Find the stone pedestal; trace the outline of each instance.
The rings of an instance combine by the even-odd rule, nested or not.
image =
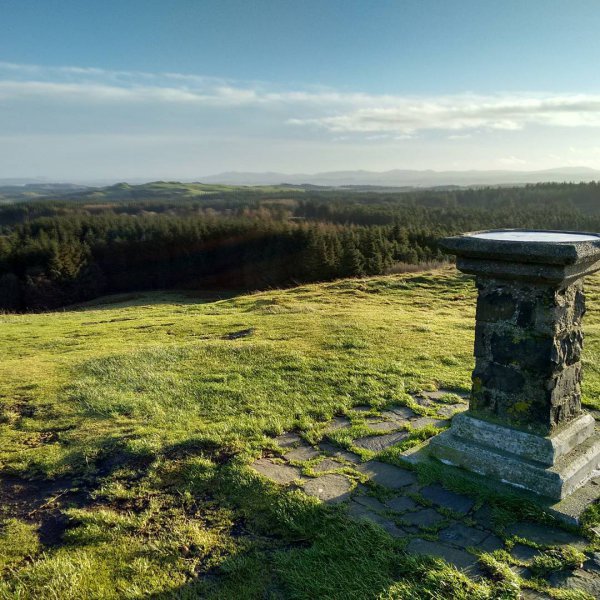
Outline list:
[[[600,235],[565,232],[502,230],[472,233],[443,240],[442,247],[458,256],[457,265],[460,270],[475,275],[478,292],[475,333],[475,365],[469,411],[454,418],[451,429],[430,441],[431,453],[440,460],[555,499],[563,498],[585,483],[600,465],[600,436],[595,433],[593,418],[581,410],[581,353],[583,341],[582,323],[585,307],[582,278],[600,268]]]

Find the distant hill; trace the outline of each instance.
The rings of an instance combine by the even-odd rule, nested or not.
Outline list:
[[[398,169],[381,172],[360,170],[356,171],[336,171],[311,174],[295,174],[271,172],[226,172],[200,178],[203,183],[235,185],[276,185],[285,184],[300,185],[305,184],[331,187],[350,186],[407,187],[466,186],[478,186],[515,185],[531,183],[556,182],[586,182],[600,180],[600,171],[586,167],[566,167],[535,171],[519,171],[501,170],[479,171],[475,170],[463,171],[406,170]]]
[[[21,183],[16,183],[20,180],[14,180],[0,179],[0,203],[19,201],[35,200],[43,197],[63,195],[70,195],[76,193],[83,193],[93,189],[86,186],[76,184],[66,183],[31,182],[23,180]]]
[[[50,183],[0,186],[0,204],[37,200],[67,200],[75,202],[111,202],[151,200],[165,200],[190,199],[223,192],[248,191],[248,186],[195,183],[185,183],[170,181],[157,181],[135,185],[123,182],[104,187],[93,187],[74,184]],[[277,191],[302,190],[300,186],[291,186],[253,186],[250,191],[267,193]]]

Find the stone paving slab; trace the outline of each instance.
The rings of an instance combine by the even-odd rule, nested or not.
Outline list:
[[[518,522],[510,525],[506,528],[506,535],[516,535],[520,537],[525,538],[543,546],[566,545],[571,545],[580,549],[585,547],[589,544],[586,539],[558,528],[529,522]]]
[[[399,432],[376,436],[367,436],[354,440],[354,445],[361,448],[370,450],[375,452],[379,452],[387,448],[399,443],[408,437],[409,433],[405,431],[397,431]]]
[[[349,451],[340,448],[331,443],[327,442],[321,442],[319,445],[320,450],[333,457],[342,459],[349,462],[354,463],[361,463],[361,457]]]
[[[438,543],[418,538],[413,538],[407,546],[407,551],[414,554],[428,555],[441,558],[454,565],[472,576],[479,575],[480,571],[477,565],[477,558],[474,556],[462,550],[458,549]]]
[[[312,470],[316,473],[321,473],[329,471],[338,470],[344,467],[343,464],[331,458],[326,458],[320,462],[312,467]]]
[[[252,466],[256,471],[275,482],[281,484],[287,484],[301,477],[301,473],[299,468],[283,464],[275,463],[265,457],[254,462]]]
[[[321,454],[318,450],[310,446],[304,445],[296,447],[284,454],[284,458],[287,460],[296,461],[304,461],[312,459],[317,457]]]
[[[370,429],[375,431],[386,432],[394,431],[399,429],[403,427],[404,422],[394,421],[370,421],[366,423]]]
[[[490,532],[473,528],[457,522],[444,529],[439,532],[439,537],[440,541],[465,548],[472,546],[479,546],[490,534]]]
[[[505,545],[502,539],[494,534],[491,534],[487,537],[486,537],[482,543],[478,545],[478,549],[484,552],[490,553],[501,549],[505,549]]]
[[[422,528],[427,528],[432,527],[445,520],[446,518],[432,508],[427,508],[414,512],[405,513],[402,517],[402,521],[410,525]]]
[[[553,586],[573,590],[585,591],[594,598],[600,598],[600,578],[584,570],[578,569],[573,572],[563,571],[552,574],[548,579],[549,583]]]
[[[348,427],[351,425],[350,419],[344,416],[337,416],[332,419],[327,426],[325,430],[327,432],[329,432]]]
[[[471,498],[447,490],[439,485],[435,484],[423,488],[421,491],[423,497],[437,505],[442,506],[460,514],[466,515],[474,505],[475,501]]]
[[[303,486],[304,492],[321,500],[328,503],[339,503],[349,499],[350,495],[351,485],[350,481],[345,476],[337,474],[329,474],[307,481]]]
[[[417,416],[413,410],[408,407],[404,406],[393,406],[381,412],[381,416],[387,419],[394,420],[401,420],[403,421],[411,419]]]
[[[376,461],[371,461],[358,466],[357,470],[370,478],[374,482],[385,487],[392,489],[398,489],[416,483],[417,479],[414,473],[389,464]]]
[[[432,401],[432,400],[426,397],[420,396],[422,395],[413,396],[413,398],[419,406],[429,407],[436,404]]]
[[[386,511],[386,505],[385,505],[375,497],[363,495],[353,497],[353,501],[373,511]]]
[[[491,528],[493,524],[493,515],[491,507],[487,504],[484,504],[473,513],[472,516],[478,523],[485,527]]]
[[[505,547],[502,539],[492,532],[492,511],[486,504],[473,513],[474,499],[447,490],[437,483],[420,487],[413,471],[375,460],[362,463],[359,456],[326,441],[322,441],[317,448],[310,446],[295,433],[288,433],[273,439],[286,450],[283,459],[302,462],[323,456],[323,460],[313,467],[316,477],[309,478],[303,477],[299,468],[270,458],[261,458],[251,465],[256,471],[275,482],[285,485],[297,484],[308,494],[328,503],[347,503],[350,517],[370,521],[396,538],[411,538],[407,546],[409,552],[440,557],[472,576],[483,574],[477,565],[477,557],[469,553],[466,549],[491,552]],[[569,544],[583,550],[589,543],[583,538],[558,528],[529,522],[519,522],[507,526],[503,535],[517,535],[541,546],[562,546]],[[562,588],[583,590],[592,595],[599,594],[598,587],[600,580],[600,553],[589,553],[582,569],[554,574],[551,578],[551,584]],[[361,484],[354,488],[353,478],[340,473],[329,473],[350,465],[372,482],[395,491],[395,496],[378,498],[369,494],[369,488]],[[516,544],[511,551],[513,557],[527,565],[539,551],[524,544]],[[428,417],[419,417],[413,414],[410,424],[423,427],[423,423],[448,423]],[[387,419],[395,427],[404,422],[408,414],[404,406],[401,414]],[[531,573],[525,566],[511,565],[511,569],[523,578],[531,578]],[[407,495],[408,491],[417,493],[434,506],[424,507]],[[379,436],[367,436],[363,439],[383,439],[400,434],[406,438],[405,430]],[[345,417],[338,417],[332,431],[350,423]],[[523,598],[547,598],[544,594],[533,594],[523,589]],[[429,530],[427,534],[438,538],[425,540],[412,535],[423,535],[419,529]],[[447,519],[442,509],[450,510],[457,514],[455,519]],[[384,421],[371,421],[371,426]],[[478,523],[473,526],[473,517]]]
[[[353,501],[349,505],[349,514],[354,518],[363,520],[367,520],[383,528],[388,533],[394,537],[401,538],[406,537],[406,532],[397,526],[393,521],[382,516],[370,510],[366,507]]]
[[[302,443],[302,438],[297,434],[292,432],[288,432],[274,438],[274,439],[280,447],[284,448],[291,447],[298,445]]]
[[[409,511],[413,511],[418,509],[419,507],[416,502],[407,496],[398,496],[385,502],[385,506],[393,511],[403,513]]]
[[[511,555],[516,559],[523,562],[528,562],[541,553],[540,550],[518,543],[513,546],[511,551]]]

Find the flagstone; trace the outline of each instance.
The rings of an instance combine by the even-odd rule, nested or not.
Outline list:
[[[406,547],[407,551],[414,554],[427,555],[441,558],[472,575],[478,575],[480,571],[477,565],[477,558],[474,556],[462,550],[447,546],[438,542],[434,542],[417,538],[413,538]]]
[[[328,471],[337,470],[343,468],[343,464],[331,458],[326,458],[317,464],[312,466],[312,470],[316,473],[319,473]]]
[[[437,505],[451,510],[457,513],[463,514],[467,514],[475,504],[474,500],[466,496],[449,491],[437,484],[422,488],[420,493],[427,499]]]
[[[376,436],[367,436],[355,439],[353,443],[357,447],[374,451],[375,452],[379,452],[400,442],[407,438],[409,434],[405,431],[397,431],[399,432]]]
[[[396,512],[403,512],[416,510],[419,506],[410,497],[406,496],[398,496],[394,498],[385,502],[386,507]]]
[[[310,446],[301,446],[294,448],[283,455],[287,460],[296,461],[304,461],[312,459],[318,457],[320,454],[318,450]]]
[[[279,446],[284,448],[291,447],[298,445],[302,442],[302,438],[298,434],[291,432],[287,432],[274,438]]]
[[[428,508],[414,512],[407,513],[401,516],[402,521],[408,524],[423,528],[423,527],[427,528],[436,525],[446,518],[433,509]]]
[[[351,485],[350,481],[342,475],[338,474],[328,474],[321,477],[311,479],[304,484],[303,488],[306,493],[328,503],[339,503],[348,499],[350,495]]]
[[[393,489],[398,489],[416,483],[417,479],[414,473],[398,467],[377,461],[370,461],[357,467],[357,470],[370,478],[374,482],[385,487]]]
[[[346,450],[340,448],[329,442],[320,442],[319,447],[323,452],[336,458],[339,458],[352,463],[357,463],[361,462],[361,458],[356,454]]]
[[[264,476],[277,483],[283,484],[287,484],[301,477],[300,469],[289,465],[281,464],[272,462],[270,459],[264,458],[256,461],[251,465],[253,469]]]
[[[581,537],[558,528],[540,524],[528,522],[518,522],[510,525],[506,528],[506,535],[516,535],[541,545],[545,546],[564,545],[569,544],[581,549],[588,545],[588,541]]]

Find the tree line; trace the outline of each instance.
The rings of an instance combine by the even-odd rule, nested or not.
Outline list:
[[[174,287],[256,289],[346,277],[382,274],[399,262],[411,264],[446,259],[436,244],[440,237],[464,231],[500,227],[600,230],[600,187],[595,184],[557,185],[459,191],[382,194],[351,192],[285,193],[234,192],[190,200],[159,198],[90,203],[62,200],[10,204],[0,207],[0,310],[13,311],[48,310],[94,298],[102,294]]]

